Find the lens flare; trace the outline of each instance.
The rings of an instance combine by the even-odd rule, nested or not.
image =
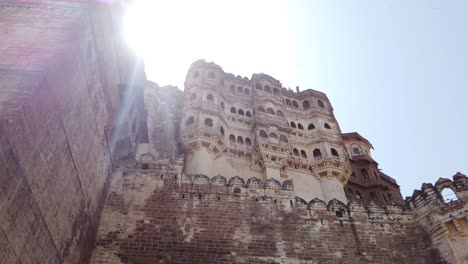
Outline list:
[[[192,62],[198,59],[213,61],[221,65],[226,65],[226,71],[237,72],[249,77],[253,73],[261,71],[277,76],[283,80],[293,79],[292,72],[297,63],[294,47],[292,43],[292,31],[289,27],[286,1],[214,1],[210,0],[190,1],[184,1],[178,0],[170,1],[136,0],[127,10],[124,20],[124,36],[129,44],[145,61],[147,77],[161,85],[172,84],[177,84],[180,88],[185,76],[186,71]]]

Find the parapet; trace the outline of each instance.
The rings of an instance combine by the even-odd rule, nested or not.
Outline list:
[[[406,208],[396,205],[382,207],[374,204],[363,204],[356,202],[351,202],[346,204],[336,198],[327,202],[317,198],[307,201],[301,197],[295,196],[294,189],[294,185],[292,180],[287,180],[282,183],[274,179],[270,179],[263,181],[255,177],[252,177],[246,180],[238,176],[228,179],[221,175],[210,178],[205,175],[198,174],[196,175],[183,175],[178,183],[180,186],[179,191],[182,192],[184,197],[200,197],[226,195],[236,197],[243,199],[253,199],[258,202],[270,206],[275,205],[285,210],[292,210],[301,218],[316,220],[332,217],[344,221],[365,221],[383,223],[395,223],[412,221],[411,212]]]
[[[465,204],[468,199],[468,180],[467,176],[459,172],[457,172],[453,177],[453,181],[447,178],[439,178],[434,185],[430,183],[423,183],[420,190],[415,190],[412,196],[406,198],[406,202],[410,208],[418,210],[419,209],[430,206],[435,207],[442,207],[447,209],[456,204]],[[447,189],[448,193],[452,193],[455,195],[452,200],[447,201],[444,198],[442,193]]]

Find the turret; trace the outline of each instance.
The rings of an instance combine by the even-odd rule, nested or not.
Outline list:
[[[372,144],[365,138],[355,131],[351,133],[343,133],[342,136],[344,144],[352,169],[352,173],[347,185],[345,188],[348,199],[353,200],[358,200],[368,204],[372,202],[382,205],[390,205],[395,204],[403,205],[404,203],[398,185],[394,179],[380,171],[378,164],[371,156]]]
[[[181,140],[187,152],[195,152],[203,147],[206,157],[210,156],[215,157],[224,151],[224,132],[222,128],[222,122],[220,122],[219,113],[221,109],[221,100],[219,96],[219,91],[221,88],[224,73],[220,67],[212,63],[207,63],[203,61],[195,61],[192,65],[187,75],[185,83],[184,101],[183,114],[181,126]]]

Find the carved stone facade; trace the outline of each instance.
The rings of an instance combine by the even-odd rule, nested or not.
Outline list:
[[[184,104],[180,136],[186,152],[185,173],[189,175],[203,174],[212,177],[219,174],[229,177],[239,176],[245,180],[253,176],[263,180],[273,179],[281,184],[288,180],[294,181],[297,195],[307,200],[316,198],[328,201],[335,198],[344,202],[348,200],[361,200],[365,203],[373,202],[382,205],[396,203],[402,205],[403,201],[396,181],[378,170],[378,164],[372,158],[370,152],[372,145],[364,138],[356,133],[342,134],[338,123],[334,116],[332,106],[326,95],[314,90],[296,92],[283,88],[279,81],[265,74],[254,74],[250,79],[226,73],[217,64],[197,61],[192,64],[185,81]],[[349,178],[348,186],[343,192],[343,186],[347,184]]]
[[[399,186],[394,179],[385,174],[378,169],[378,163],[371,157],[371,150],[373,147],[369,141],[356,132],[351,133],[346,133],[342,134],[346,150],[349,156],[349,160],[353,171],[345,189],[348,200],[359,201],[368,204],[372,202],[380,205],[393,204],[404,205],[404,202],[400,192]]]
[[[186,154],[185,173],[189,175],[201,174],[213,177],[219,174],[229,177],[239,176],[245,180],[253,176],[264,181],[272,179],[281,185],[286,181],[295,181],[297,195],[307,200],[318,198],[327,201],[336,198],[343,202],[347,201],[343,188],[352,172],[339,126],[333,114],[333,109],[326,95],[318,91],[308,90],[296,93],[283,88],[279,81],[265,74],[254,74],[250,80],[225,73],[217,64],[196,61],[192,65],[186,78],[184,94],[184,108],[181,127],[181,138]]]

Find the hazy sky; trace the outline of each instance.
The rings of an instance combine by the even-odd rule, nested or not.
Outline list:
[[[373,155],[383,171],[396,179],[401,186],[403,196],[409,195],[424,182],[435,182],[440,176],[449,178],[458,171],[468,173],[468,96],[468,1],[333,1],[329,0],[317,1],[169,1],[141,0],[128,15],[126,34],[131,44],[145,59],[148,77],[161,85],[172,84],[181,88],[187,69],[194,60],[202,58],[219,64],[225,71],[249,77],[254,73],[264,72],[280,80],[285,88],[299,86],[301,90],[312,88],[326,93],[330,99],[343,132],[356,131],[371,141],[375,148]]]

